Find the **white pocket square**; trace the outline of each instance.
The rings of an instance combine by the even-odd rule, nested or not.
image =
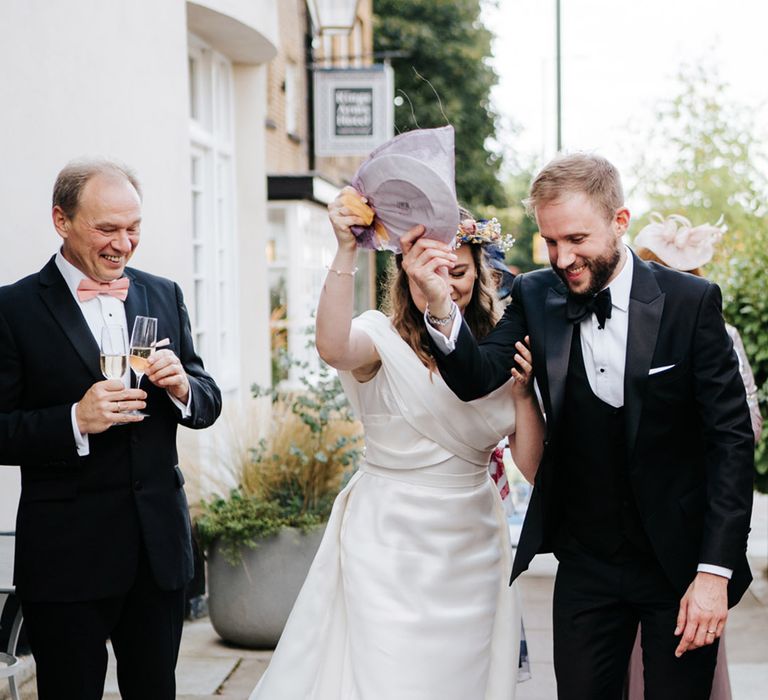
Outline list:
[[[670,365],[662,366],[650,369],[648,375],[651,376],[663,372],[667,371],[675,367],[675,364]]]

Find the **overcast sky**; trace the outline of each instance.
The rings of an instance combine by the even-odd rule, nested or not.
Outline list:
[[[643,144],[640,135],[648,132],[659,101],[677,94],[675,77],[682,63],[693,63],[712,55],[723,80],[730,84],[732,99],[759,113],[758,123],[764,128],[768,121],[768,2],[762,0],[561,0],[563,107],[563,145],[566,150],[595,150],[612,160],[632,183],[631,169]],[[514,120],[522,129],[518,135],[504,138],[507,146],[524,158],[548,159],[554,154],[556,134],[555,47],[555,0],[498,0],[498,9],[485,9],[484,20],[496,35],[493,63],[501,79],[492,99],[504,120]]]

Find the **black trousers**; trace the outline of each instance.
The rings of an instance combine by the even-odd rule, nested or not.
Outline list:
[[[117,662],[117,675],[121,697],[125,700],[173,700],[175,696],[175,668],[180,644],[184,613],[184,590],[164,591],[157,587],[142,548],[134,584],[125,595],[96,601],[74,602],[35,602],[22,600],[22,608],[31,650],[35,659],[38,694],[39,700],[100,700],[103,695],[108,656],[105,642],[111,639]]]
[[[554,661],[559,700],[620,700],[638,624],[642,624],[642,643],[646,700],[708,700],[717,656],[717,644],[686,652],[679,660],[673,654],[681,638],[674,636],[680,597],[666,578],[660,566],[652,556],[627,549],[609,559],[598,557],[570,537],[565,537],[555,553],[559,561],[553,605]]]

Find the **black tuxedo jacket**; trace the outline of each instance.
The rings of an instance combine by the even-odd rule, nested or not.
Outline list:
[[[140,423],[112,427],[102,433],[89,436],[90,454],[80,458],[76,451],[70,410],[94,382],[103,380],[99,364],[99,348],[53,259],[40,272],[0,289],[0,463],[20,465],[22,482],[16,533],[15,583],[21,599],[45,601],[85,601],[120,595],[128,590],[134,579],[140,545],[145,547],[154,576],[161,589],[181,589],[191,577],[193,569],[188,508],[176,448],[177,423],[193,428],[211,426],[221,411],[221,393],[194,350],[188,316],[179,287],[171,281],[128,268],[124,273],[132,280],[125,306],[129,330],[137,314],[158,317],[158,338],[169,338],[189,377],[192,394],[191,416],[184,420],[165,392],[146,381],[141,384],[148,394],[146,412],[151,415]]]
[[[745,554],[752,502],[754,445],[747,404],[734,350],[723,324],[720,289],[706,280],[633,257],[626,263],[634,265],[630,302],[624,390],[627,455],[631,485],[643,523],[656,555],[671,582],[682,594],[694,577],[698,562],[722,566],[734,571],[729,587],[729,602],[735,604],[752,580]],[[574,326],[565,317],[567,287],[552,270],[541,270],[517,276],[512,287],[512,300],[495,329],[478,344],[463,323],[454,352],[445,355],[435,348],[434,354],[443,378],[458,396],[466,401],[485,395],[508,379],[517,341],[530,334],[534,370],[547,418],[544,451],[515,557],[512,579],[524,571],[536,553],[550,551],[558,527],[562,500],[578,495],[562,493],[557,475],[557,455],[569,446],[560,444],[566,377]],[[670,370],[649,374],[650,369],[671,366]]]

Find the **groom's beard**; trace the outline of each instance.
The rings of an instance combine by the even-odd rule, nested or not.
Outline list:
[[[602,256],[591,259],[581,259],[580,263],[586,266],[590,275],[590,282],[586,290],[578,292],[571,290],[565,271],[556,267],[552,267],[556,273],[566,285],[574,296],[583,297],[592,297],[601,291],[607,284],[614,272],[621,258],[621,254],[618,242],[617,240],[614,248]]]

